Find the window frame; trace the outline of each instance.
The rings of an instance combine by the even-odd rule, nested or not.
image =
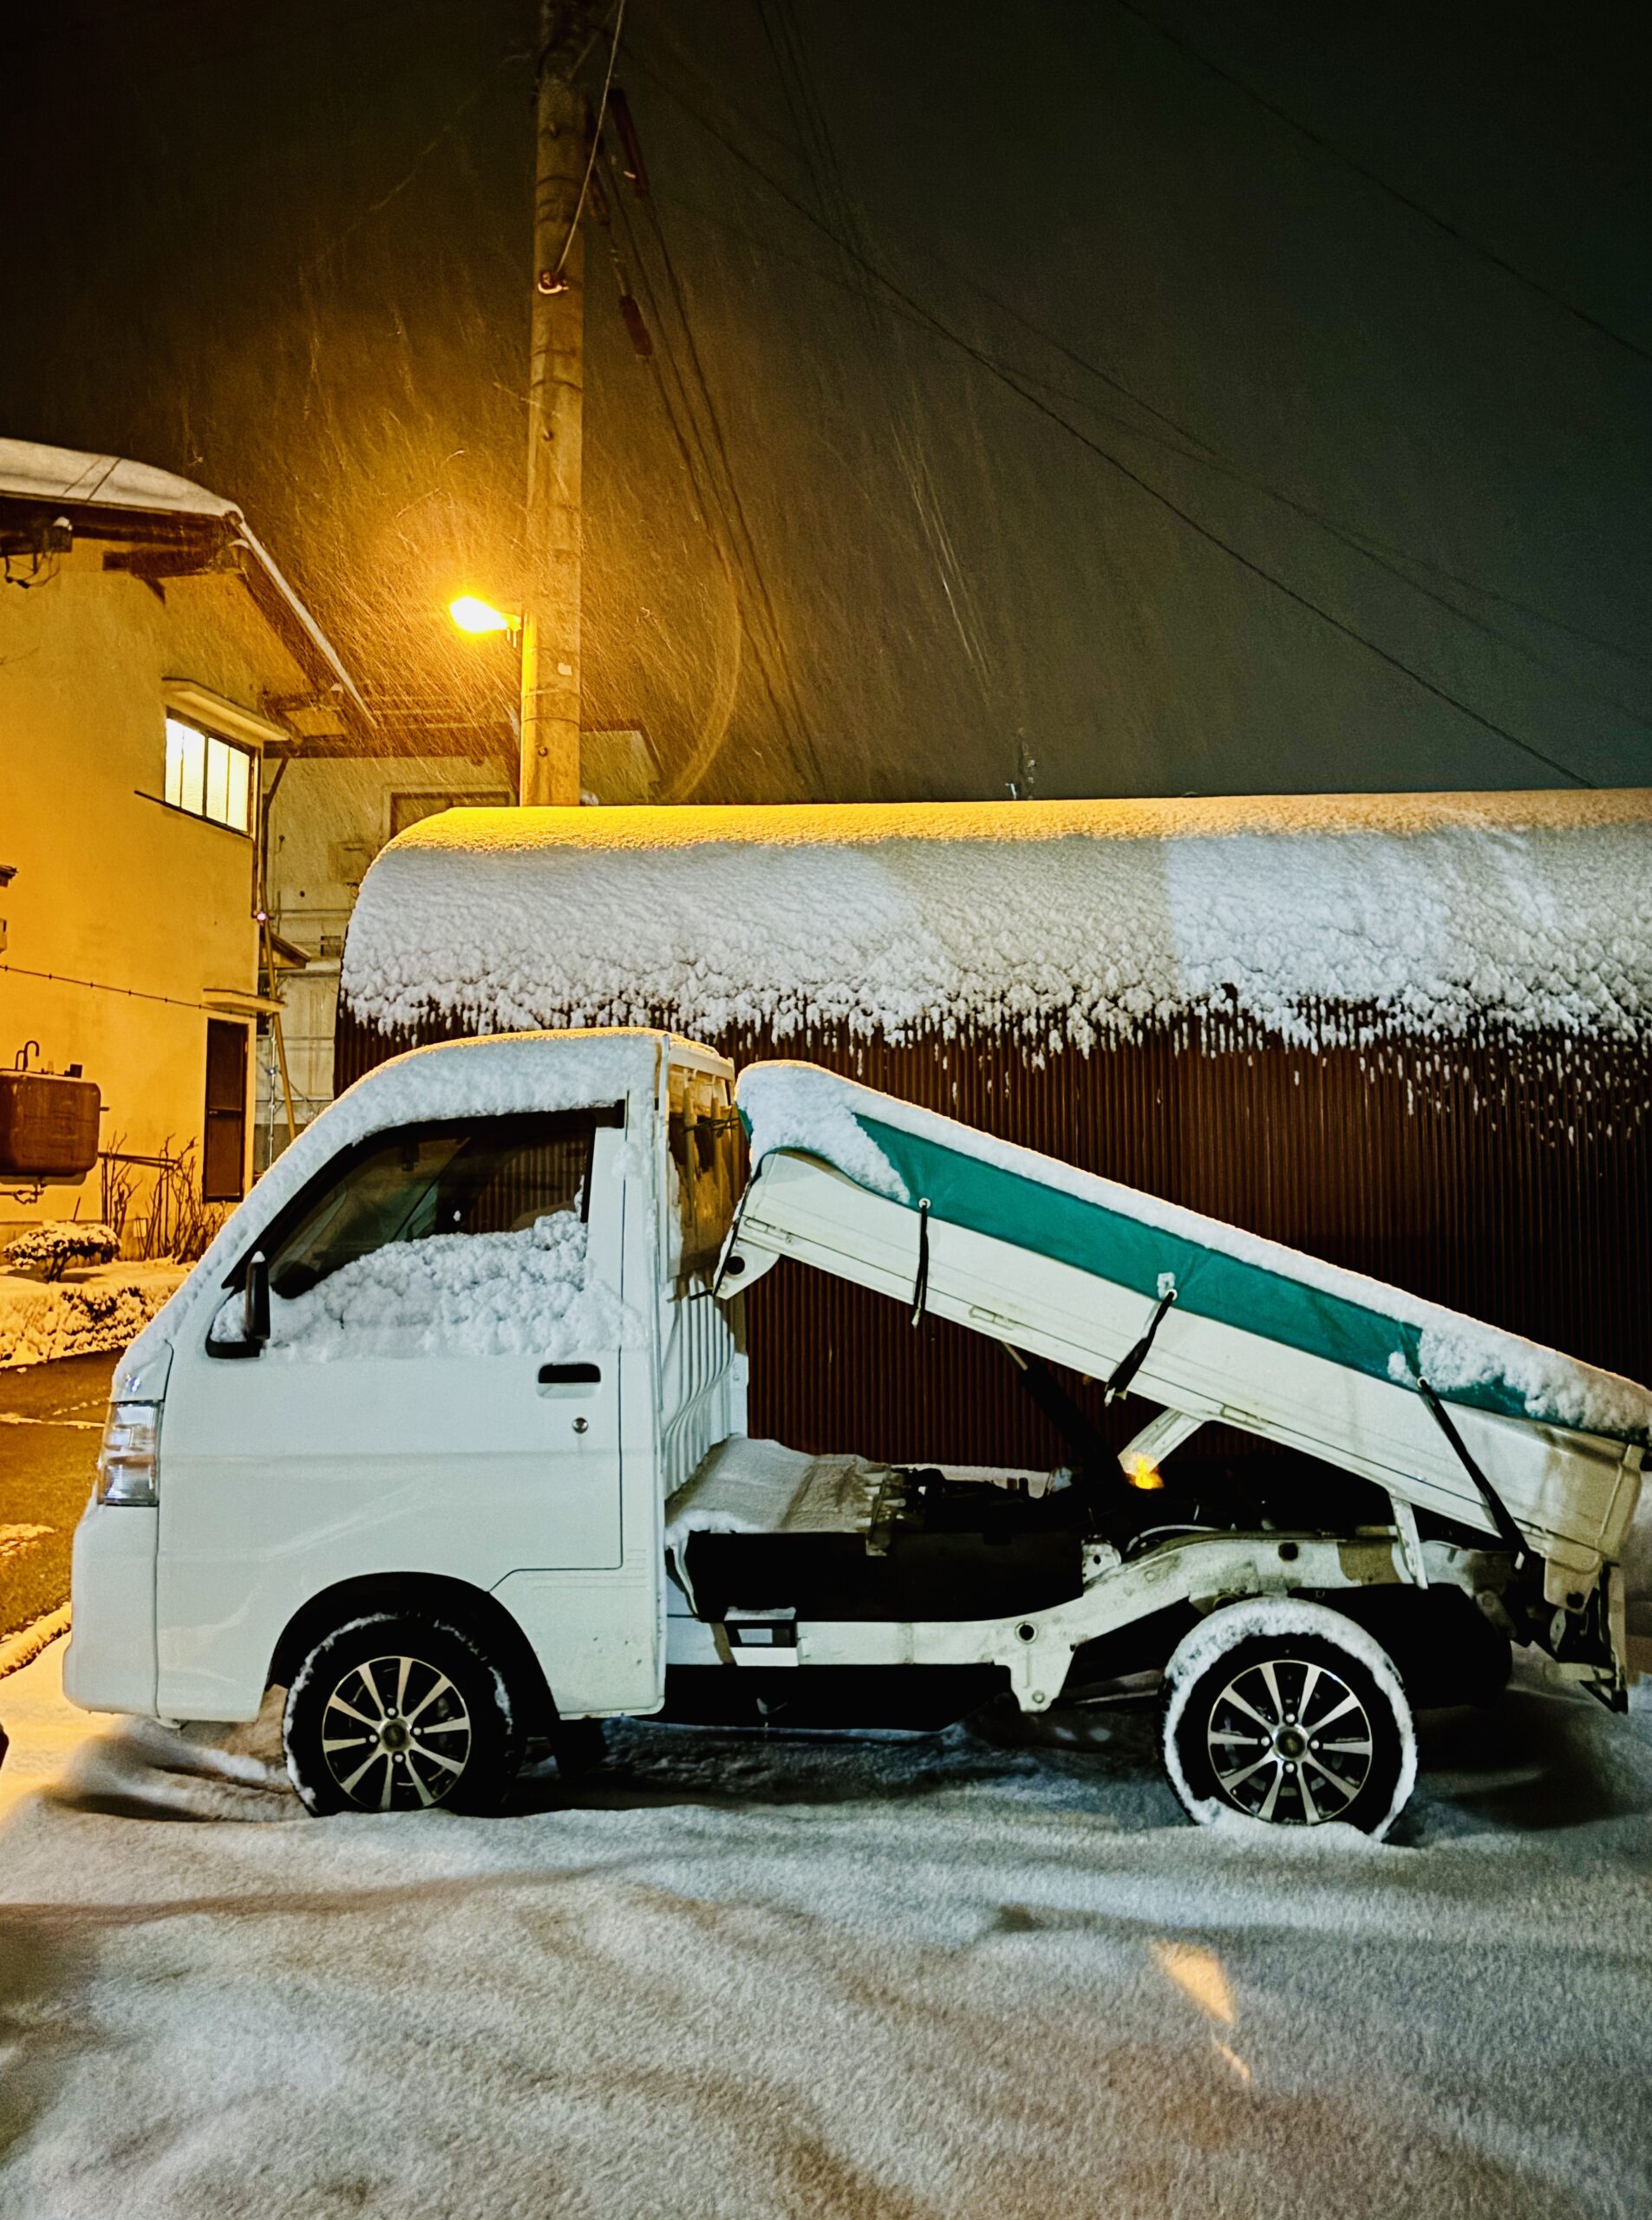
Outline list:
[[[735,1215],[747,1171],[744,1130],[727,1075],[684,1064],[673,1066],[669,1089],[666,1126],[667,1155],[676,1176],[675,1239],[678,1252],[672,1293],[680,1299],[699,1287],[708,1287]],[[707,1242],[702,1223],[701,1185],[709,1173],[715,1187],[722,1188],[727,1173],[727,1210],[716,1216],[715,1237]]]
[[[472,1119],[458,1115],[400,1123],[375,1129],[333,1154],[278,1211],[235,1259],[221,1284],[228,1293],[242,1290],[254,1255],[272,1256],[317,1202],[365,1158],[394,1143],[412,1143],[461,1130],[468,1132],[541,1124],[558,1116],[578,1116],[589,1120],[593,1133],[608,1126],[624,1129],[627,1108],[623,1100],[606,1104],[565,1106],[558,1109],[490,1114]],[[591,1186],[588,1169],[582,1216],[589,1222]]]
[[[256,746],[233,737],[199,717],[186,716],[168,704],[164,709],[161,800],[164,806],[193,819],[250,840],[256,839],[262,801],[262,753]],[[212,781],[213,749],[223,750],[222,775],[228,787],[234,758],[245,764],[245,824],[212,812],[207,804]],[[198,739],[201,743],[199,774],[199,807],[182,798],[185,788],[181,772],[174,792],[173,768],[173,729]]]

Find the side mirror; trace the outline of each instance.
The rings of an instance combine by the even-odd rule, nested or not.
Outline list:
[[[243,1287],[242,1332],[233,1340],[219,1340],[209,1335],[204,1347],[207,1356],[220,1359],[244,1359],[258,1357],[270,1339],[271,1325],[268,1263],[261,1251],[249,1260]]]
[[[250,1259],[245,1284],[244,1340],[251,1348],[260,1348],[269,1341],[271,1331],[270,1293],[268,1263],[263,1253],[258,1251]]]

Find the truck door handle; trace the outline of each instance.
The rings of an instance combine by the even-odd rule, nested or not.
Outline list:
[[[594,1386],[601,1383],[601,1367],[588,1361],[560,1364],[548,1363],[539,1368],[538,1382],[542,1386]]]

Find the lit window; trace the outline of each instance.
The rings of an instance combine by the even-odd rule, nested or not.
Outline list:
[[[166,762],[165,798],[169,805],[244,833],[251,832],[256,789],[253,754],[248,750],[203,731],[171,715],[166,720]]]

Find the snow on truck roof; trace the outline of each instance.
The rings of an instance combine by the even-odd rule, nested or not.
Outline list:
[[[1201,1010],[1242,1016],[1297,1041],[1326,1037],[1316,1007],[1364,1013],[1343,1023],[1458,1037],[1485,1023],[1638,1037],[1652,1021],[1652,789],[1603,791],[740,807],[455,810],[416,824],[382,851],[365,878],[346,942],[342,993],[352,1015],[389,1032],[434,1019],[486,1029],[645,1022],[664,1015],[695,1035],[751,1025],[775,1038],[834,1022],[863,1036],[1005,1030],[1041,1048],[1091,1046]]]
[[[116,1378],[141,1367],[159,1346],[168,1342],[199,1286],[221,1283],[248,1248],[250,1224],[264,1226],[339,1152],[375,1133],[430,1121],[600,1107],[637,1090],[652,1091],[663,1053],[703,1063],[707,1052],[658,1029],[635,1028],[545,1035],[528,1033],[436,1044],[410,1050],[368,1072],[320,1112],[273,1163],[219,1232],[187,1277],[128,1348]]]
[[[1424,1379],[1444,1398],[1504,1414],[1643,1444],[1652,1432],[1652,1393],[1631,1381],[1359,1274],[959,1123],[808,1063],[776,1061],[748,1065],[737,1081],[737,1102],[749,1132],[753,1172],[777,1151],[818,1157],[863,1188],[914,1210],[921,1195],[933,1218],[1009,1242],[1134,1289],[1149,1304],[1174,1287],[1179,1308],[1233,1324],[1401,1386]]]

